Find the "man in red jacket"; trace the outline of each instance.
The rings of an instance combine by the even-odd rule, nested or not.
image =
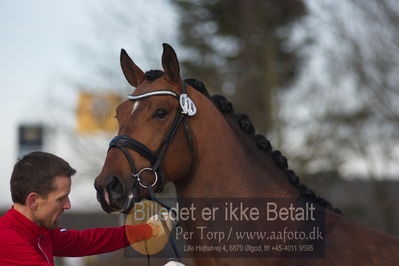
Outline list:
[[[125,234],[129,234],[129,239],[136,242],[158,236],[163,232],[161,223],[142,224],[131,226],[124,226],[112,228],[98,228],[79,231],[59,228],[60,217],[64,211],[71,208],[69,197],[71,186],[71,178],[76,172],[66,161],[50,153],[35,152],[25,156],[15,164],[10,183],[13,206],[4,216],[0,217],[0,265],[54,265],[53,256],[65,256],[74,257],[91,255],[113,251],[130,245]]]

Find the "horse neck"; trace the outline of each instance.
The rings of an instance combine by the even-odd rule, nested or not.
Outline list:
[[[206,110],[206,112],[199,112],[195,118],[190,121],[193,137],[195,141],[194,162],[192,169],[188,177],[175,182],[178,197],[279,197],[284,198],[297,196],[297,192],[288,182],[281,170],[276,166],[271,157],[265,154],[261,156],[256,151],[256,146],[249,147],[243,143],[240,136],[235,132],[227,121],[211,102],[207,101],[198,110]]]

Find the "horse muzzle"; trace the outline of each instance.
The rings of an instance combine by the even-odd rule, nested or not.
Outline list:
[[[103,186],[96,184],[95,183],[95,187],[97,192],[97,199],[101,205],[104,211],[108,213],[118,213],[123,211],[124,209],[125,202],[128,198],[125,188],[124,184],[120,181],[118,177],[114,176],[111,176],[106,179],[105,185]]]

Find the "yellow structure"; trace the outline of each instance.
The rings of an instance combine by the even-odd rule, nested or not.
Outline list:
[[[77,129],[78,133],[85,134],[104,132],[109,131],[109,132],[117,130],[117,122],[115,118],[115,110],[118,105],[122,100],[120,96],[114,93],[95,93],[81,92],[79,96],[79,101],[77,111]]]

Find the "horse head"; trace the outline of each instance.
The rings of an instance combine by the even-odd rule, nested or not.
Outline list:
[[[127,212],[133,207],[134,203],[146,197],[151,193],[161,191],[165,182],[174,181],[187,175],[192,165],[193,159],[191,136],[185,121],[187,116],[195,116],[196,108],[190,97],[194,90],[181,79],[178,59],[172,47],[167,44],[163,44],[162,66],[164,71],[152,70],[145,73],[136,65],[122,48],[120,59],[122,70],[128,82],[136,88],[128,98],[117,107],[116,116],[119,126],[118,135],[112,139],[102,170],[95,180],[98,201],[106,212]]]

